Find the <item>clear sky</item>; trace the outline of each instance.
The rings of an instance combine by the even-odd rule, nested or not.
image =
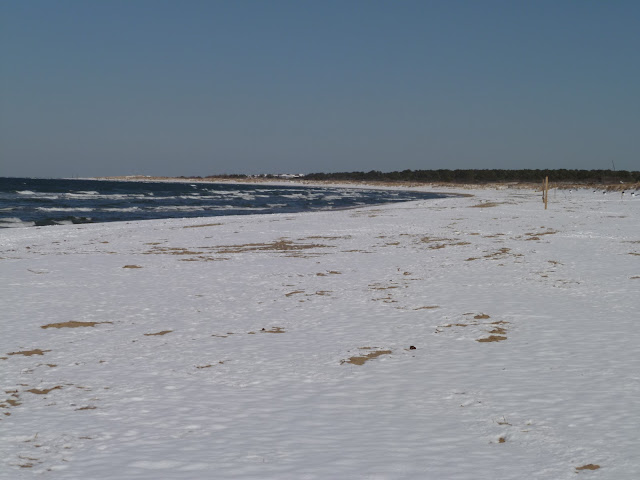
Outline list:
[[[291,173],[452,168],[538,168],[599,169],[640,170],[640,1],[609,0],[393,0],[0,0],[0,176],[205,175],[228,173]]]

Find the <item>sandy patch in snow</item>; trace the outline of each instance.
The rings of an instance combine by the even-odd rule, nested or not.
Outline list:
[[[376,358],[383,355],[388,355],[392,354],[392,350],[373,350],[372,347],[360,347],[361,350],[371,350],[370,352],[364,355],[350,357],[348,360],[344,360],[340,363],[346,363],[356,365],[364,365],[364,363],[368,361]]]
[[[108,323],[114,323],[112,322],[93,322],[71,321],[65,321],[67,322],[62,322],[49,324],[41,326],[42,329],[55,328],[57,329],[64,328],[92,327],[99,324]]]

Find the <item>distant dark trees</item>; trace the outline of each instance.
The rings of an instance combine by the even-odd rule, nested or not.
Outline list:
[[[329,181],[334,180],[365,181],[371,182],[382,181],[405,182],[422,182],[427,183],[436,182],[473,184],[492,183],[521,182],[535,183],[543,181],[546,175],[555,183],[559,182],[588,184],[627,183],[640,182],[640,171],[583,170],[573,170],[561,169],[551,170],[523,169],[519,170],[487,169],[480,170],[468,169],[460,169],[454,170],[440,169],[438,170],[408,170],[389,172],[385,173],[375,170],[364,172],[313,173],[304,176],[303,179],[316,181],[325,180]]]

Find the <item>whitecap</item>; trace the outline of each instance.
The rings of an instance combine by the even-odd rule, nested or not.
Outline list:
[[[114,207],[110,208],[106,208],[102,209],[103,211],[110,212],[133,212],[141,210],[139,207],[131,207],[117,208]]]
[[[11,228],[26,227],[33,226],[35,222],[24,221],[19,218],[15,217],[8,217],[4,218],[0,218],[0,228]]]
[[[94,211],[94,208],[82,207],[71,208],[69,207],[37,207],[37,210],[41,211],[52,212],[87,212]]]

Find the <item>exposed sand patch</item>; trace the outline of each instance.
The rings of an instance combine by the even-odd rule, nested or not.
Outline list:
[[[482,203],[470,206],[469,208],[488,208],[495,207],[502,204],[506,204],[509,202],[492,202],[488,201]]]
[[[205,252],[189,250],[185,248],[177,247],[157,247],[157,246],[146,252],[143,252],[143,254],[158,254],[181,255],[201,255]]]
[[[308,240],[306,239],[314,240],[318,239],[333,240],[344,239],[348,239],[352,238],[351,235],[339,236],[326,236],[316,235],[314,236],[310,236],[301,238],[301,240]]]
[[[397,285],[388,285],[386,286],[378,284],[370,284],[369,287],[372,290],[383,290],[396,289],[401,287]]]
[[[431,306],[424,306],[415,308],[412,310],[419,310],[430,309],[434,309],[441,308],[437,305],[433,305]]]
[[[489,331],[488,333],[493,334],[502,335],[506,335],[506,329],[505,329],[501,327],[495,327],[495,328]]]
[[[559,232],[551,229],[548,229],[545,231],[533,233],[524,233],[524,235],[531,236],[539,236],[550,235],[558,233]],[[543,228],[545,227],[540,227]]]
[[[281,327],[273,327],[269,330],[264,329],[266,328],[262,328],[261,331],[263,333],[285,333],[285,330]]]
[[[24,351],[12,352],[6,354],[9,355],[22,355],[26,356],[39,355],[44,355],[45,352],[49,352],[52,350],[47,350],[35,349],[33,350]]]
[[[94,322],[88,321],[90,322],[74,321],[68,321],[66,322],[54,323],[42,326],[41,327],[42,329],[53,328],[69,328],[88,327],[92,327],[98,324],[104,324],[106,323],[111,324],[114,322]]]
[[[479,314],[475,315],[472,313],[467,313],[463,316],[473,316],[473,320],[469,321],[439,325],[436,327],[435,334],[443,333],[445,328],[462,327],[482,327],[491,326],[488,331],[489,337],[477,339],[478,342],[495,342],[502,341],[507,339],[507,330],[504,326],[509,324],[510,322],[502,320],[488,323],[479,322],[476,320],[485,320],[491,317],[486,314]],[[477,332],[477,328],[474,328],[472,332]]]
[[[520,254],[510,254],[511,250],[510,248],[505,247],[501,248],[497,251],[493,253],[489,254],[483,256],[483,258],[487,258],[495,260],[502,259],[506,257],[508,253],[509,254],[515,257],[520,257],[524,255]]]
[[[19,401],[20,397],[18,390],[5,390],[5,393],[10,395],[10,398],[5,399],[3,402],[0,402],[0,408],[5,409],[18,406],[23,403]],[[4,416],[9,416],[12,414],[8,412],[3,412]]]
[[[49,393],[54,390],[62,389],[63,388],[61,385],[57,385],[57,386],[46,389],[38,389],[34,388],[32,389],[26,390],[27,392],[40,395],[44,395]]]
[[[479,342],[497,342],[502,341],[507,339],[507,337],[506,336],[492,335],[486,338],[477,339],[476,341]]]
[[[366,355],[360,356],[355,356],[351,357],[347,360],[342,360],[340,364],[347,363],[357,365],[362,365],[366,362],[370,360],[378,357],[382,355],[388,355],[393,352],[390,350],[376,350],[371,352]],[[371,349],[371,347],[361,347],[360,350],[367,350]]]
[[[185,226],[181,228],[194,228],[209,227],[223,225],[222,223],[207,223],[209,224],[204,224]]]
[[[144,334],[144,336],[160,336],[173,332],[173,330],[164,330],[166,331],[161,331],[156,333],[152,333]]]
[[[286,297],[290,297],[297,294],[302,294],[306,292],[303,290],[297,290],[285,294]]]
[[[319,248],[329,248],[329,245],[319,244],[294,243],[293,241],[286,239],[282,239],[269,243],[254,243],[235,245],[228,245],[219,247],[218,253],[222,254],[229,253],[242,253],[254,251],[266,251],[285,252],[298,251]]]
[[[393,299],[394,298],[390,295],[389,295],[385,297],[376,298],[372,298],[372,301],[383,301],[383,303],[398,303],[398,301]]]
[[[141,266],[137,265],[126,265],[121,268],[133,269],[137,269],[142,268]]]
[[[193,262],[198,261],[202,261],[206,262],[211,261],[220,261],[229,260],[229,257],[216,257],[200,255],[195,257],[190,258],[180,259],[180,261]]]
[[[440,237],[433,237],[425,236],[420,239],[421,244],[422,243],[426,243],[445,242],[453,242],[459,239],[444,238]]]
[[[596,470],[600,468],[600,466],[596,464],[588,464],[580,467],[576,467],[574,468],[578,471],[583,470]]]
[[[525,241],[537,241],[542,239],[540,237],[547,235],[550,235],[558,233],[557,231],[549,230],[546,231],[534,233],[525,233],[523,234],[529,238],[525,238]]]

